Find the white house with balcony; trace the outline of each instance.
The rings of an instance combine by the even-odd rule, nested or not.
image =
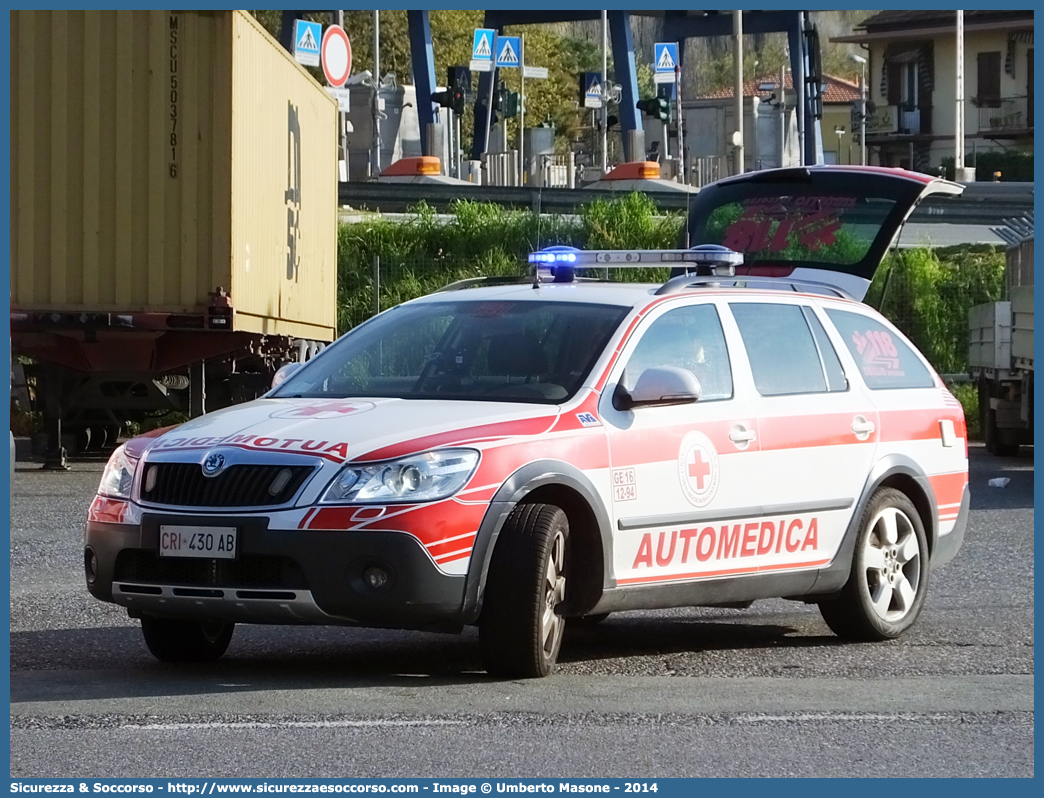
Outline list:
[[[857,26],[853,35],[837,37],[832,41],[861,44],[868,54],[868,100],[876,106],[867,128],[868,159],[875,165],[904,167],[926,172],[936,172],[945,158],[953,158],[956,129],[956,12],[951,10],[895,10],[876,13]],[[1032,153],[1034,115],[1033,10],[973,10],[964,12],[965,152],[970,156],[983,150],[1001,149]]]

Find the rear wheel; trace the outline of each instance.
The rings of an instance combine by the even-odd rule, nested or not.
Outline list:
[[[545,676],[553,670],[560,649],[565,623],[559,609],[565,597],[566,573],[566,545],[569,532],[568,518],[561,509],[551,504],[519,504],[510,514],[499,536],[490,566],[480,626],[480,642],[485,668],[493,675],[528,678]]]
[[[157,659],[167,662],[210,662],[219,659],[228,648],[234,629],[234,623],[214,620],[200,621],[146,617],[141,620],[144,639],[150,651]]]
[[[838,597],[819,602],[820,611],[828,625],[838,636],[854,640],[875,641],[896,638],[912,625],[920,612],[927,591],[929,555],[926,535],[917,509],[906,495],[892,488],[882,488],[875,493],[865,511],[857,540],[851,575]]]

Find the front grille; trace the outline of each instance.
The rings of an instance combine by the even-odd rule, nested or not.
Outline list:
[[[159,505],[202,507],[252,507],[281,505],[290,501],[314,469],[310,466],[233,464],[215,477],[205,477],[199,464],[169,463],[152,463],[146,467],[141,494],[142,501]],[[273,493],[272,487],[279,488]],[[288,478],[283,472],[289,472]]]
[[[189,587],[211,587],[302,590],[308,587],[303,571],[295,561],[287,557],[263,555],[249,555],[233,560],[158,557],[155,552],[137,549],[125,549],[118,554],[114,570],[114,581],[179,585]]]

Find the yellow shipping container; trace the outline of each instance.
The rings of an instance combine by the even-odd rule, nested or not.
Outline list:
[[[12,11],[11,16],[11,268],[12,310],[185,314],[205,312],[219,286],[231,296],[234,331],[331,341],[336,325],[337,102],[246,12],[144,11]]]

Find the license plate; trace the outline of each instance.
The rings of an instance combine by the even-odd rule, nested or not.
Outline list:
[[[238,536],[236,527],[202,527],[161,525],[159,555],[170,557],[207,558],[234,559],[237,553]]]

